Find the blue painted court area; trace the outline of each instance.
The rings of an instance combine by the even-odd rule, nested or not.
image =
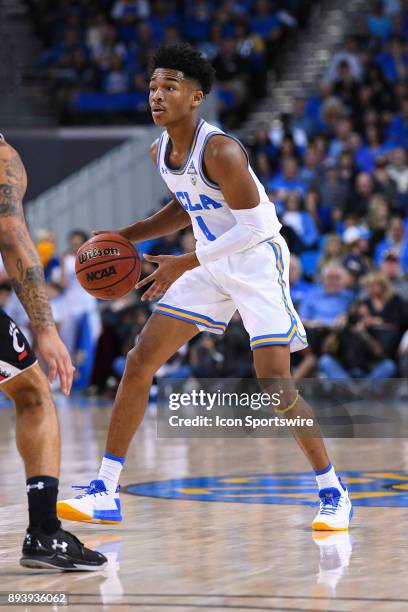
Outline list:
[[[218,502],[313,505],[317,503],[316,481],[313,473],[277,473],[275,474],[248,474],[178,479],[129,485],[123,490],[134,495],[158,498]],[[342,472],[341,477],[348,486],[354,506],[377,507],[408,507],[408,472],[384,471],[380,472],[362,471]]]

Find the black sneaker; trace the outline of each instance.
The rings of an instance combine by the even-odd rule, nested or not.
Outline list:
[[[20,562],[23,567],[41,569],[56,569],[64,571],[95,571],[104,569],[107,564],[107,558],[102,554],[85,547],[76,536],[60,528],[55,532],[51,534],[47,534],[40,530],[27,532],[24,540]]]

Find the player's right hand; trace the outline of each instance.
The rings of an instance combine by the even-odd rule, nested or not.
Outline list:
[[[55,327],[47,327],[37,333],[37,340],[38,348],[48,367],[48,377],[51,384],[53,383],[58,373],[60,381],[61,389],[64,395],[69,395],[72,385],[75,369],[72,363],[67,349],[65,345],[62,341]]]

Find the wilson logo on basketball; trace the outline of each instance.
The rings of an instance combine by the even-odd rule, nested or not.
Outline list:
[[[117,233],[111,232],[103,232],[92,238],[82,246],[76,257],[75,270],[78,281],[86,291],[97,298],[109,300],[119,298],[133,290],[140,276],[141,268],[141,261],[137,250],[131,242]]]
[[[113,256],[120,255],[119,249],[115,247],[102,248],[104,249],[96,248],[79,253],[78,258],[79,263],[81,264],[96,258],[104,256]]]
[[[87,272],[87,281],[90,282],[97,280],[100,280],[117,274],[116,268],[112,266],[99,270]]]

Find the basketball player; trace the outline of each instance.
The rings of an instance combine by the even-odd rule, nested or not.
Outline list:
[[[139,284],[138,288],[150,284],[141,299],[156,300],[163,294],[134,348],[128,354],[124,376],[119,387],[110,424],[106,450],[97,479],[92,481],[81,496],[59,502],[58,515],[70,520],[118,523],[122,520],[118,490],[118,481],[129,445],[143,418],[154,373],[180,348],[200,331],[222,333],[237,308],[250,338],[256,372],[259,379],[278,380],[285,389],[279,410],[288,416],[313,417],[311,410],[290,383],[290,352],[306,347],[305,331],[291,301],[288,284],[289,254],[287,246],[279,232],[281,227],[273,205],[268,199],[264,189],[249,165],[246,152],[238,141],[199,117],[199,111],[204,95],[210,91],[213,79],[213,67],[195,50],[186,43],[161,47],[155,54],[150,84],[150,107],[155,124],[166,129],[152,147],[152,160],[174,197],[168,205],[150,218],[122,229],[119,233],[134,242],[162,236],[192,225],[196,241],[196,251],[179,256],[144,256],[159,267]],[[335,474],[316,424],[312,438],[295,429],[294,435],[316,473],[321,509],[312,524],[315,530],[346,530],[351,516],[351,505],[347,490]]]
[[[29,524],[23,546],[23,552],[20,562],[25,567],[44,569],[77,570],[99,570],[108,562],[102,554],[88,549],[73,535],[62,529],[56,514],[60,457],[60,439],[56,412],[48,383],[25,337],[13,320],[0,310],[0,388],[13,401],[16,409],[16,432],[17,446],[25,465],[29,518]],[[49,378],[52,383],[58,373],[63,393],[69,395],[74,371],[68,353],[57,332],[52,316],[46,293],[43,270],[25,222],[22,203],[27,184],[25,169],[17,152],[0,135],[0,249],[4,264],[12,285],[27,313],[37,342],[38,348],[49,369]]]

